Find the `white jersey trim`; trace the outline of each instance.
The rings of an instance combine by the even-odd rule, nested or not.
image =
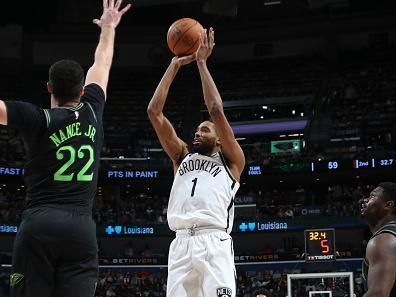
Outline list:
[[[237,181],[232,174],[230,170],[222,153],[223,152],[219,152],[219,155],[221,160],[228,175],[231,179],[233,182],[232,187],[231,185],[231,189],[234,189],[235,185]]]

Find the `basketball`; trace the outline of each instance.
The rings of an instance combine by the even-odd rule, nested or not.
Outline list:
[[[170,50],[177,56],[185,56],[189,55],[193,53],[198,49],[199,43],[199,33],[203,32],[204,29],[200,23],[194,19],[190,18],[183,18],[174,22],[169,28],[167,35],[167,43]]]

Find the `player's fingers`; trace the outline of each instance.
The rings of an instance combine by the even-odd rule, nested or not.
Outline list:
[[[118,10],[122,2],[122,0],[117,0],[114,7],[117,11]]]
[[[100,22],[101,23],[99,19],[93,19],[93,21],[92,22],[97,25],[100,26]]]
[[[195,60],[195,53],[187,56],[186,57],[186,61],[189,62],[193,62],[191,61]]]
[[[108,0],[103,0],[103,7],[104,9],[108,8]]]
[[[200,43],[201,47],[204,47],[205,45],[205,34],[206,36],[205,28],[200,34]]]
[[[209,31],[209,46],[212,47],[213,47],[214,41],[214,32],[212,26]]]
[[[200,48],[203,43],[203,36],[202,35],[204,34],[200,33],[199,34],[199,46]]]
[[[120,12],[121,16],[131,8],[131,4],[127,4]]]
[[[114,0],[109,0],[109,9],[113,9],[114,7]]]

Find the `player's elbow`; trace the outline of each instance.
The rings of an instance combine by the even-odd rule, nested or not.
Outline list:
[[[148,116],[151,117],[149,116],[154,116],[155,114],[155,113],[154,109],[150,106],[148,106],[147,111]]]
[[[152,120],[159,117],[161,113],[150,105],[149,105],[147,109],[147,114],[150,120]]]

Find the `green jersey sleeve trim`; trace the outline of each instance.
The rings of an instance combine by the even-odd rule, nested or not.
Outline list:
[[[47,128],[49,127],[51,120],[48,110],[44,109],[43,109],[46,119],[47,124]]]
[[[93,108],[89,102],[86,102],[88,105],[90,109],[91,110],[96,122],[98,122],[96,115],[93,109]]]

